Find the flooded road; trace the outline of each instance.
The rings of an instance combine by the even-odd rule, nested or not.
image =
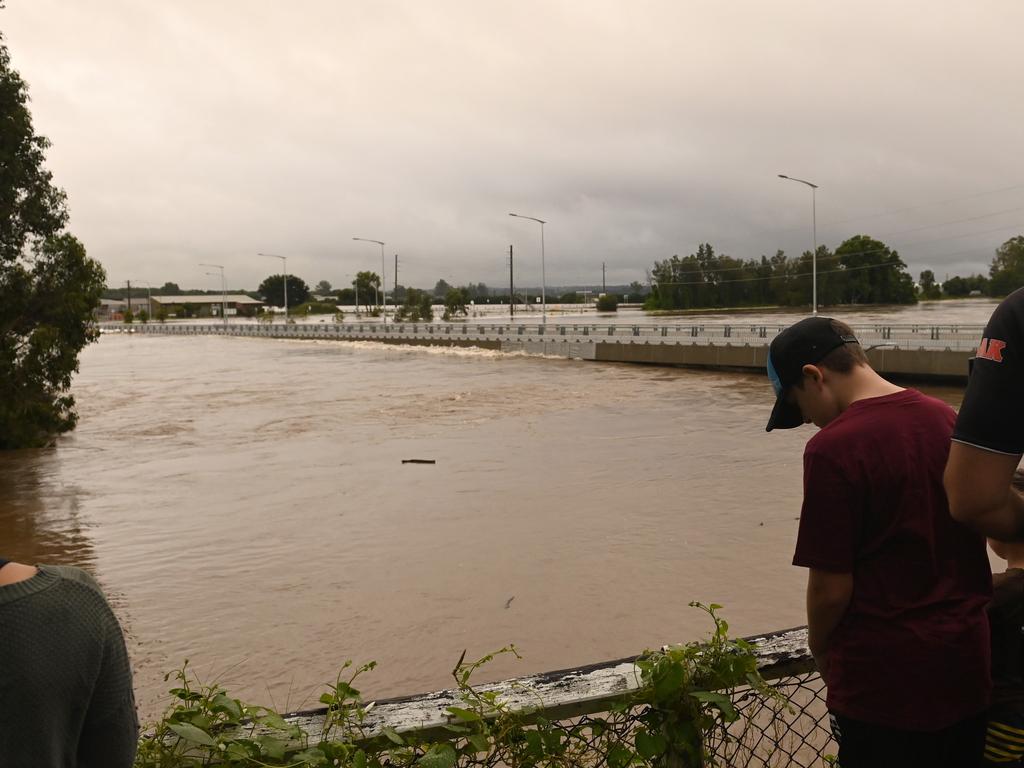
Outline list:
[[[735,632],[746,634],[804,623],[804,573],[790,565],[801,492],[801,451],[813,428],[764,433],[773,397],[764,377],[533,358],[482,351],[218,337],[155,337],[111,335],[85,350],[75,385],[81,424],[52,449],[0,454],[0,551],[15,560],[78,564],[97,574],[127,629],[141,711],[148,719],[163,707],[164,673],[188,658],[205,679],[217,678],[235,694],[286,709],[309,707],[346,659],[381,662],[362,688],[372,698],[449,686],[449,672],[464,648],[473,657],[515,642],[524,660],[503,659],[487,669],[489,679],[607,660],[704,634],[708,627],[688,601],[720,602]],[[929,388],[957,406],[960,390]],[[436,464],[402,464],[412,458],[436,460]]]

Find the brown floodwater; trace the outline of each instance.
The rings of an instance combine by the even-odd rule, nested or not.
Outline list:
[[[720,602],[735,631],[745,635],[804,623],[804,572],[790,565],[801,494],[801,450],[814,428],[764,433],[773,396],[765,378],[757,376],[546,359],[481,351],[239,338],[108,336],[86,350],[74,386],[81,418],[78,429],[47,450],[0,454],[0,552],[17,561],[79,564],[98,576],[127,631],[142,714],[149,719],[165,705],[163,675],[187,658],[205,680],[218,679],[237,695],[284,709],[309,708],[346,659],[380,662],[361,689],[373,698],[447,687],[450,670],[465,648],[472,657],[514,642],[524,659],[500,658],[482,676],[491,679],[606,660],[697,637],[709,626],[688,601]],[[958,406],[959,389],[928,389]],[[404,459],[429,459],[436,464],[403,464]]]

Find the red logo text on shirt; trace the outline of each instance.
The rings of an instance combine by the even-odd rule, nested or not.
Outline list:
[[[978,348],[976,355],[977,357],[1000,363],[1003,362],[1003,358],[1002,353],[1006,346],[1006,342],[1001,340],[983,338]]]

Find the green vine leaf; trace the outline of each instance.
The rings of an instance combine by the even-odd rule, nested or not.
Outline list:
[[[663,754],[667,748],[667,741],[664,736],[657,734],[651,734],[645,731],[639,731],[636,735],[635,742],[636,748],[639,755],[646,760],[650,760]]]
[[[453,747],[448,744],[435,744],[420,758],[417,764],[420,768],[452,768],[455,764],[457,759],[457,755]]]
[[[471,722],[480,721],[482,718],[478,713],[470,710],[453,706],[449,706],[446,710],[460,720],[467,722]]]
[[[182,739],[189,742],[206,746],[216,746],[215,740],[208,734],[204,731],[189,723],[169,723],[168,727]]]

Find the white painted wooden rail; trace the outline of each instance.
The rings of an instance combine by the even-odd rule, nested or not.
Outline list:
[[[640,676],[633,657],[576,668],[537,674],[475,687],[480,691],[498,691],[501,700],[513,710],[526,716],[541,715],[551,721],[607,711],[610,706],[638,688]],[[369,712],[363,724],[368,739],[377,738],[387,726],[402,734],[414,734],[421,740],[451,738],[451,733],[444,728],[457,721],[446,710],[452,706],[465,706],[456,690],[444,690],[420,695],[377,701]],[[754,645],[760,671],[766,681],[813,671],[815,666],[806,644],[806,626],[747,638]],[[315,743],[323,731],[324,713],[323,709],[289,714],[285,719],[302,727]]]

